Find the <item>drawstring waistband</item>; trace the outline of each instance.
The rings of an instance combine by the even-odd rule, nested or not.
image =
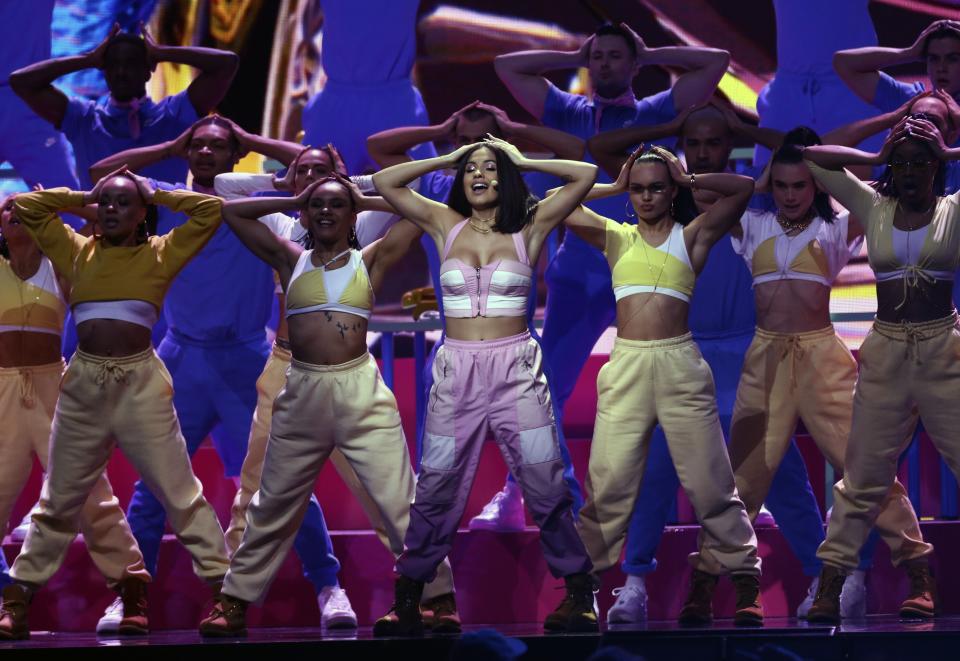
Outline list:
[[[80,350],[76,351],[73,360],[78,360],[89,365],[95,371],[94,382],[102,388],[112,378],[115,382],[127,384],[127,374],[139,364],[150,360],[156,355],[152,347],[142,352],[128,356],[120,357],[114,357],[102,356],[86,353]]]
[[[37,395],[34,381],[35,375],[41,375],[49,373],[58,377],[62,374],[65,363],[61,362],[32,366],[0,368],[0,378],[16,378],[19,397],[24,408],[31,409],[36,406]]]
[[[897,323],[883,321],[878,319],[874,321],[873,328],[878,334],[893,340],[906,342],[908,353],[912,350],[914,358],[917,364],[921,364],[920,353],[920,342],[931,339],[956,326],[958,321],[957,311],[955,309],[952,314],[946,317],[925,322],[909,322],[905,321]]]
[[[806,352],[806,345],[820,341],[827,338],[835,337],[836,333],[832,325],[817,330],[798,333],[783,333],[757,328],[755,335],[756,338],[779,343],[781,350],[779,359],[782,363],[789,355],[791,358],[791,386],[796,388],[796,380],[799,363],[804,359]]]

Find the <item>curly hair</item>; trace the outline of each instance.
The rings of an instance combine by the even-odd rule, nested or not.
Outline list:
[[[891,159],[889,159],[881,176],[877,178],[873,185],[878,194],[884,197],[899,197],[899,192],[896,187],[890,162]],[[939,197],[944,196],[946,188],[946,167],[944,162],[937,158],[937,171],[934,177],[933,188],[934,194]],[[929,121],[933,121],[933,119],[928,113],[911,113],[909,117],[915,119],[923,119]]]

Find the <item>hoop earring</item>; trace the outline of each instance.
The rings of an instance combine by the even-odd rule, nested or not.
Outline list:
[[[629,199],[625,203],[625,213],[626,217],[631,218],[636,218],[635,212]]]

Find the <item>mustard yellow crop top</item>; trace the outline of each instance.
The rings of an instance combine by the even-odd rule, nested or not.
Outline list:
[[[618,301],[626,296],[642,293],[657,293],[667,295],[688,302],[692,295],[696,278],[685,244],[682,224],[675,223],[667,240],[659,246],[652,246],[644,241],[636,226],[606,219],[605,255],[611,268],[615,297]]]
[[[349,313],[368,319],[371,315],[374,304],[374,295],[361,251],[351,249],[348,264],[340,268],[329,270],[312,264],[312,250],[304,250],[299,258],[288,283],[286,302],[286,316],[322,311],[332,311]]]
[[[149,302],[159,309],[171,281],[186,264],[208,241],[220,224],[222,201],[216,197],[185,190],[169,191],[157,190],[153,201],[188,216],[188,221],[161,236],[152,236],[144,243],[131,247],[110,246],[99,238],[82,236],[63,223],[57,214],[58,209],[83,205],[83,194],[63,187],[17,195],[15,201],[17,214],[40,248],[70,285],[70,305],[87,302],[114,300],[139,300]]]

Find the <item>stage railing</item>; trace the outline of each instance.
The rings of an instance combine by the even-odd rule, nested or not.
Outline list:
[[[395,382],[395,339],[397,335],[413,335],[416,411],[418,424],[423,419],[426,403],[426,397],[423,371],[426,363],[426,332],[443,330],[441,319],[428,319],[414,320],[404,317],[390,317],[374,315],[367,329],[381,334],[382,373],[385,382],[393,391]],[[922,422],[917,427],[912,441],[903,458],[907,465],[907,488],[909,497],[918,516],[922,516],[921,493],[920,437],[923,432]],[[958,517],[958,482],[951,471],[941,457],[940,462],[940,507],[939,518],[953,519]],[[873,321],[873,312],[843,312],[831,314],[831,320],[836,323]],[[836,480],[835,472],[830,464],[824,461],[825,486],[824,501],[828,509],[832,505],[833,497],[832,488]],[[543,319],[535,319],[534,326],[541,329]]]

